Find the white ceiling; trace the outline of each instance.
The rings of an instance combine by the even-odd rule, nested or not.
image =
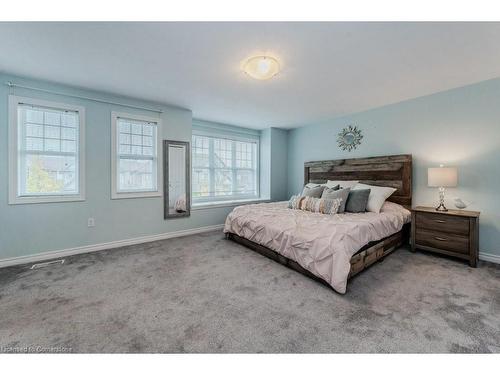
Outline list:
[[[0,23],[0,71],[134,97],[167,103],[191,109],[197,118],[257,128],[276,127],[292,127],[360,111],[500,76],[500,23],[282,23]],[[283,67],[282,73],[268,81],[253,80],[240,71],[240,61],[256,53],[269,53],[279,58]]]

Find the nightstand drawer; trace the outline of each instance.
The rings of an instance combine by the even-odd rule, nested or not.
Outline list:
[[[469,232],[469,218],[465,217],[461,217],[446,215],[439,214],[418,212],[416,216],[416,225],[417,229],[425,229],[433,231],[437,231],[447,233],[468,236]]]
[[[419,245],[426,246],[449,251],[457,253],[465,254],[469,253],[469,237],[454,234],[441,232],[436,230],[427,230],[419,228],[417,223],[417,225],[415,240],[417,246]]]

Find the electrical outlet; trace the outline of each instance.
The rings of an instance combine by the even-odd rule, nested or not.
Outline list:
[[[88,218],[88,225],[89,229],[91,227],[95,227],[95,219],[93,218]]]

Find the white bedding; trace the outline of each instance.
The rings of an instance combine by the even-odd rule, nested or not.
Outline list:
[[[404,224],[410,222],[412,213],[400,205],[390,202],[385,202],[380,213],[367,212],[363,213],[346,213],[334,215],[328,215],[287,208],[287,202],[246,205],[237,207],[226,218],[224,233],[233,233],[269,248],[290,259],[294,260],[304,268],[326,281],[339,293],[345,293],[350,266],[350,259],[357,251],[370,242],[379,240],[398,232]]]

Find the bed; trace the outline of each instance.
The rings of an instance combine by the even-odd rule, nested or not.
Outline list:
[[[324,183],[328,180],[357,180],[365,184],[395,188],[396,190],[384,204],[380,213],[366,212],[368,213],[328,215],[288,209],[286,202],[266,203],[236,207],[227,217],[224,230],[228,238],[327,285],[342,294],[346,292],[348,279],[382,259],[408,240],[411,202],[412,155],[391,155],[376,157],[308,162],[304,163],[304,183]]]

